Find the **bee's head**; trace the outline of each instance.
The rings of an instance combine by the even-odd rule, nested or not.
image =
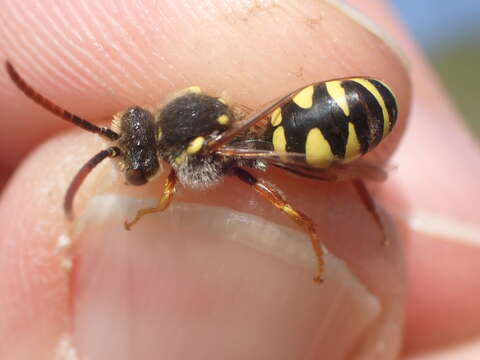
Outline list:
[[[143,185],[149,181],[158,171],[160,167],[158,156],[158,131],[152,114],[147,110],[137,107],[131,107],[120,117],[120,131],[121,136],[118,141],[118,145],[122,152],[123,161],[125,169],[126,182],[132,185]]]

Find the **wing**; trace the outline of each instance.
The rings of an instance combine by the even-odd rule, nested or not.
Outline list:
[[[284,153],[276,152],[267,147],[272,145],[269,142],[260,140],[247,140],[239,142],[235,142],[226,146],[222,146],[215,151],[219,155],[244,159],[253,159],[262,161],[300,176],[325,181],[340,181],[351,180],[360,178],[375,181],[384,181],[387,177],[387,172],[384,168],[369,162],[363,159],[358,159],[348,163],[341,161],[333,161],[328,168],[316,168],[308,165],[305,154],[288,152]]]
[[[358,160],[349,164],[341,163],[333,163],[330,167],[325,169],[307,168],[300,168],[291,165],[275,164],[271,164],[273,165],[286,170],[294,174],[305,177],[325,181],[343,181],[359,179],[363,179],[380,182],[381,181],[385,181],[387,177],[387,170],[369,163],[364,160]]]
[[[233,124],[231,128],[215,137],[209,140],[207,147],[209,152],[215,151],[223,145],[230,143],[239,134],[245,131],[267,117],[278,107],[280,107],[292,99],[292,95],[304,88],[304,86],[293,91],[277,100],[274,100],[271,104],[267,106],[262,110],[251,115]]]

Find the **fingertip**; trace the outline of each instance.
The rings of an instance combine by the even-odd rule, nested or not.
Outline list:
[[[194,8],[187,2],[181,1],[159,7],[149,2],[130,8],[133,3],[124,3],[121,11],[130,15],[120,19],[108,3],[70,4],[61,6],[54,2],[39,7],[25,2],[12,2],[3,10],[4,28],[3,48],[8,49],[9,58],[34,88],[71,112],[93,120],[106,117],[132,104],[158,105],[166,96],[193,83],[202,85],[211,92],[219,94],[225,90],[230,94],[234,102],[255,108],[306,84],[334,78],[353,76],[369,76],[384,80],[395,90],[401,108],[399,126],[389,141],[396,144],[403,130],[409,106],[410,88],[406,69],[397,54],[375,33],[329,2],[309,0],[300,3],[291,1],[253,6],[243,2],[236,2],[227,7],[223,1],[213,1],[210,6]],[[29,143],[35,142],[66,124],[56,120],[25,98],[6,82],[12,100],[1,105],[11,114],[7,118],[12,129],[22,128],[25,143],[9,156],[14,157],[25,153]],[[16,40],[15,35],[22,31],[22,41]],[[278,31],[288,27],[289,31]],[[52,11],[43,11],[51,7]]]
[[[2,231],[0,245],[0,305],[2,316],[0,322],[0,336],[1,340],[0,353],[1,358],[15,359],[30,358],[46,359],[54,353],[61,336],[69,331],[69,273],[64,267],[64,255],[57,246],[57,239],[60,234],[59,218],[52,215],[47,204],[58,199],[55,192],[41,181],[42,174],[45,175],[45,167],[40,163],[31,162],[27,161],[11,179],[4,190],[0,203],[0,227]]]

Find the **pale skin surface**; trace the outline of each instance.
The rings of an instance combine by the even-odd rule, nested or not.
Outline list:
[[[149,218],[128,234],[118,222],[87,226],[74,240],[72,272],[66,271],[64,251],[57,249],[58,238],[72,227],[65,219],[60,205],[68,182],[87,159],[107,145],[93,135],[75,129],[67,134],[58,132],[72,126],[42,110],[14,88],[4,72],[0,77],[2,126],[0,151],[3,179],[12,175],[0,201],[0,310],[0,359],[50,359],[57,355],[94,359],[188,358],[230,359],[337,358],[339,347],[345,354],[384,359],[395,358],[401,347],[409,354],[442,346],[446,348],[428,359],[460,359],[453,343],[474,339],[480,330],[479,279],[480,253],[468,233],[416,230],[409,225],[410,214],[427,213],[454,221],[461,229],[479,226],[476,179],[480,176],[478,148],[460,124],[460,120],[407,36],[380,2],[352,2],[390,32],[402,46],[411,64],[408,71],[395,52],[367,28],[328,3],[314,0],[269,2],[208,1],[200,8],[177,1],[91,5],[73,2],[65,7],[22,1],[3,3],[0,19],[0,50],[36,89],[72,112],[96,122],[107,121],[112,114],[132,104],[156,104],[177,90],[196,83],[220,95],[223,89],[232,101],[255,108],[293,89],[313,81],[364,74],[385,80],[397,94],[402,114],[393,135],[373,156],[388,157],[402,135],[406,135],[393,159],[398,168],[386,183],[373,188],[375,199],[389,213],[390,248],[381,248],[379,231],[348,184],[326,184],[289,177],[278,171],[262,176],[279,185],[291,202],[313,219],[330,252],[347,263],[355,278],[369,291],[357,293],[349,279],[343,292],[326,291],[342,281],[335,272],[320,287],[311,281],[314,272],[221,238],[242,236],[242,225],[232,219],[229,236],[214,231],[232,217],[228,212],[193,216],[177,226],[175,213]],[[296,230],[295,226],[233,178],[208,193],[181,192],[178,201],[231,208]],[[107,162],[88,180],[75,205],[79,214],[98,193],[128,194],[133,197],[159,197],[161,179],[143,188],[125,188],[121,176],[108,181],[112,166]],[[404,132],[411,94],[409,70],[414,84],[415,96],[409,131]],[[409,283],[406,289],[402,265],[405,256]],[[458,351],[473,357],[475,351],[458,346]],[[403,341],[401,337],[403,315],[406,319]],[[31,152],[29,157],[16,169],[20,161]]]

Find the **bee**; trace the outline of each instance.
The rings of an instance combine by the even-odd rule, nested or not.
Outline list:
[[[252,115],[239,117],[238,112],[223,99],[203,93],[199,87],[191,87],[181,92],[158,111],[153,112],[136,105],[114,116],[111,127],[100,127],[61,108],[34,90],[18,73],[10,63],[6,61],[6,69],[11,79],[23,93],[45,109],[83,129],[107,139],[112,144],[95,155],[79,170],[68,187],[64,200],[64,210],[69,219],[73,218],[73,204],[75,195],[87,175],[106,158],[118,159],[128,184],[139,186],[145,184],[161,171],[161,163],[166,163],[169,170],[157,207],[140,209],[131,221],[124,221],[128,230],[145,215],[163,211],[170,205],[177,184],[193,189],[205,189],[213,186],[227,176],[234,176],[293,220],[308,234],[318,261],[318,271],[314,279],[321,282],[324,267],[324,256],[322,244],[313,222],[308,216],[292,206],[276,187],[253,174],[252,169],[264,170],[273,166],[294,174],[323,181],[351,180],[363,203],[385,235],[383,226],[363,179],[381,180],[385,178],[385,170],[359,158],[377,146],[393,130],[397,117],[397,104],[394,94],[384,82],[368,77],[345,78],[314,83],[291,92]]]

